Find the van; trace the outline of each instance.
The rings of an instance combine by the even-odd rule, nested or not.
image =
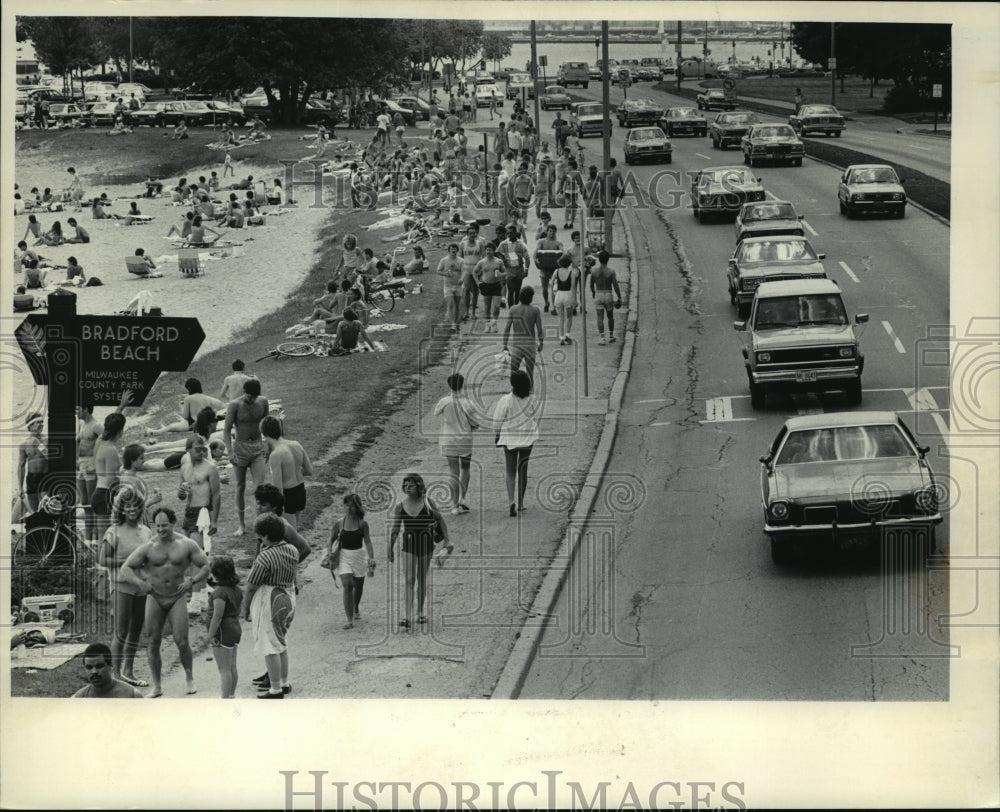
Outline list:
[[[560,66],[557,77],[557,83],[561,86],[566,87],[572,84],[582,86],[585,90],[589,85],[589,80],[590,76],[588,62],[565,62]]]

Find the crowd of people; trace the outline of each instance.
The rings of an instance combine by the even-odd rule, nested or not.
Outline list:
[[[502,451],[508,513],[513,518],[525,511],[529,459],[539,436],[540,402],[535,390],[545,332],[544,315],[557,318],[560,345],[574,342],[573,317],[581,311],[584,286],[592,293],[601,345],[615,341],[614,310],[621,306],[621,289],[606,252],[583,251],[577,221],[582,205],[592,217],[615,205],[623,187],[616,167],[607,178],[592,167],[585,172],[563,125],[553,125],[556,149],[551,151],[527,112],[518,108],[473,151],[463,125],[477,120],[467,93],[449,96],[446,115],[432,117],[428,137],[407,145],[404,128],[387,116],[348,174],[355,208],[373,209],[382,190],[412,190],[408,215],[430,214],[459,232],[434,265],[424,246],[411,244],[412,258],[382,254],[346,233],[337,262],[302,326],[321,321],[343,351],[368,341],[366,293],[374,284],[434,270],[440,276],[451,330],[497,334],[508,362],[510,389],[483,415],[471,408],[459,373],[448,377],[448,391],[433,408],[441,423],[439,450],[448,465],[450,501],[435,505],[420,474],[407,474],[389,520],[384,553],[389,564],[401,563],[404,586],[400,629],[428,623],[430,562],[444,563],[454,548],[445,517],[468,514],[470,471],[476,431],[486,429]],[[262,698],[283,698],[291,692],[287,638],[297,599],[297,569],[312,550],[298,530],[312,468],[305,446],[285,435],[280,411],[263,393],[260,381],[235,361],[216,398],[205,393],[198,379],[188,378],[178,419],[148,430],[142,442],[125,443],[127,399],[99,425],[89,403],[79,407],[79,503],[85,506],[86,539],[110,574],[115,611],[114,640],[106,650],[91,646],[82,658],[91,684],[77,696],[132,696],[128,689],[149,688],[148,697],[163,695],[160,647],[168,623],[185,672],[188,694],[196,691],[188,626],[190,610],[204,610],[222,697],[234,697],[240,680],[235,661],[241,640],[240,619],[250,620],[255,649],[266,670],[252,682]],[[222,173],[170,185],[151,177],[146,184],[148,198],[167,194],[183,209],[167,234],[187,245],[208,245],[220,236],[206,222],[228,229],[243,227],[265,207],[286,202],[280,181],[262,185],[251,176],[231,183],[228,203],[217,206],[225,177],[233,173],[228,151]],[[342,590],[345,631],[359,623],[366,578],[373,576],[378,554],[360,497],[350,492],[329,536],[324,563]],[[19,460],[18,481],[29,509],[37,509],[44,472],[43,419],[33,414]],[[223,509],[235,511],[237,538],[252,532],[258,547],[249,571],[240,575],[231,556],[211,553]],[[484,190],[498,220],[476,219],[461,201],[475,186]],[[143,628],[148,636],[149,682],[135,675],[136,654]],[[39,241],[58,239],[62,227],[45,230],[32,218],[25,234]],[[163,472],[176,474],[176,489],[148,487],[144,478]],[[232,472],[235,504],[224,507],[221,486]],[[323,158],[332,133],[317,129],[316,157]],[[569,241],[564,243],[551,213],[561,206]],[[32,263],[31,249],[22,241],[21,266]],[[534,261],[541,284],[525,284]],[[527,222],[533,215],[537,221],[532,250]],[[92,210],[103,214],[108,203],[96,197]],[[81,206],[81,188],[64,202]],[[257,509],[246,506],[248,483]],[[135,203],[126,217],[142,216]]]

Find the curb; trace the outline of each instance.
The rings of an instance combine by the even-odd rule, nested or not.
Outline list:
[[[608,396],[608,409],[602,431],[584,485],[578,495],[563,537],[553,559],[553,566],[548,570],[525,618],[547,618],[558,600],[566,576],[573,563],[587,518],[598,495],[598,485],[606,469],[614,443],[625,388],[631,368],[637,328],[638,274],[634,259],[632,235],[622,210],[618,209],[625,238],[630,269],[629,311],[624,333],[622,354],[616,376]],[[529,626],[525,623],[518,634],[516,642],[490,695],[490,699],[510,700],[518,698],[534,655],[537,651],[545,628],[543,624]]]

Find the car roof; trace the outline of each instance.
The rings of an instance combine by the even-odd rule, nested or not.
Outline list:
[[[744,209],[757,207],[758,206],[785,205],[793,205],[788,201],[774,198],[776,199],[771,199],[756,201],[745,202],[743,206]]]
[[[833,279],[800,279],[798,280],[786,280],[761,283],[756,290],[757,298],[774,298],[795,295],[809,295],[841,293],[841,289]]]
[[[851,411],[849,412],[836,412],[792,417],[786,420],[785,426],[788,431],[855,426],[862,426],[884,424],[895,425],[899,419],[897,414],[892,411]]]
[[[745,238],[741,241],[741,245],[751,245],[756,243],[780,241],[795,242],[808,242],[808,239],[802,235],[765,235],[761,236]],[[763,202],[769,202],[773,203],[775,201],[760,201]]]
[[[887,164],[852,164],[847,167],[846,171],[850,171],[860,169],[891,169],[895,171],[893,167]]]

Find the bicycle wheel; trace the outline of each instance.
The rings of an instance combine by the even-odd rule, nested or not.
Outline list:
[[[62,527],[52,527],[44,526],[26,531],[12,546],[12,557],[15,564],[28,567],[45,566],[67,566],[75,563],[77,542],[76,534]]]
[[[316,349],[315,344],[310,342],[294,341],[280,343],[276,349],[282,355],[292,357],[305,357],[315,354]]]
[[[395,296],[392,290],[381,290],[374,292],[371,296],[371,300],[375,307],[384,312],[389,312],[393,310],[395,305]]]

